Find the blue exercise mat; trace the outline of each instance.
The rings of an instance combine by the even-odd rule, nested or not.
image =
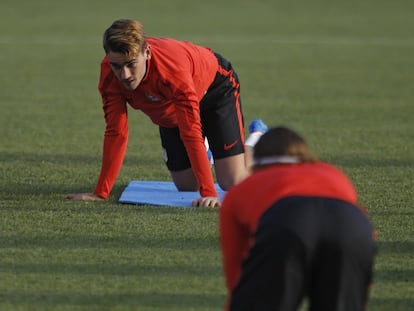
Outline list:
[[[129,183],[122,193],[119,199],[120,203],[128,204],[145,205],[163,206],[186,207],[192,207],[192,201],[200,197],[199,192],[194,192],[188,191],[182,192],[178,191],[173,182],[155,181],[144,181],[136,180]],[[216,183],[216,187],[220,200],[224,198],[225,191],[223,191]]]

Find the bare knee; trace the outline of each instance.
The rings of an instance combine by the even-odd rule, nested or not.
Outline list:
[[[219,183],[220,188],[226,191],[231,187],[236,184],[234,182],[234,181],[232,182],[227,180],[225,181],[218,180],[218,185]]]
[[[187,170],[179,171],[170,171],[173,181],[178,191],[198,191],[199,189],[198,183],[196,178],[192,170],[193,169],[185,169]]]
[[[236,174],[233,174],[225,176],[220,177],[217,181],[221,189],[226,190],[239,183],[244,179],[246,178],[248,173],[247,172],[246,170],[242,170]]]
[[[199,191],[197,182],[193,183],[188,183],[180,181],[174,181],[174,183],[178,191]]]
[[[217,180],[218,183],[223,190],[227,190],[233,186],[239,183],[243,180],[249,175],[249,171],[246,167],[244,154],[237,155],[215,161],[215,168]]]

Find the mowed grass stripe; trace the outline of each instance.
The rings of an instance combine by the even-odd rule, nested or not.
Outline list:
[[[190,34],[186,35],[180,34],[179,38],[185,40],[214,44],[227,45],[241,45],[262,44],[285,45],[346,45],[377,46],[394,46],[409,47],[414,46],[414,39],[410,37],[401,38],[389,37],[339,36],[333,36],[285,35],[256,35],[252,37],[237,35],[198,35]],[[0,45],[52,45],[95,45],[101,44],[100,33],[96,36],[90,37],[68,36],[32,36],[28,37],[18,36],[0,36]]]

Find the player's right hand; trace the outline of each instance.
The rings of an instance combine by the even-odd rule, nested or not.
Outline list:
[[[74,200],[93,201],[99,201],[103,200],[102,198],[98,196],[93,193],[76,193],[74,194],[68,194],[64,197],[67,199]]]

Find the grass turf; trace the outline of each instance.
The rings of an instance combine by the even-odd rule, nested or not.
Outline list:
[[[270,125],[284,124],[295,128],[306,137],[315,153],[345,170],[352,179],[379,232],[379,252],[375,269],[375,281],[368,310],[411,310],[414,306],[413,220],[414,158],[413,91],[414,69],[414,5],[408,1],[255,1],[123,1],[121,5],[113,1],[5,1],[0,4],[0,66],[2,70],[0,100],[0,310],[221,310],[225,299],[216,222],[218,217],[214,210],[140,207],[117,204],[117,198],[131,179],[170,180],[162,160],[157,130],[141,113],[130,111],[130,141],[126,160],[109,201],[96,203],[65,201],[65,193],[92,190],[99,172],[104,124],[97,86],[100,60],[103,54],[100,43],[103,30],[115,19],[121,17],[141,19],[148,34],[191,40],[209,46],[231,60],[240,77],[246,122],[260,116]]]

